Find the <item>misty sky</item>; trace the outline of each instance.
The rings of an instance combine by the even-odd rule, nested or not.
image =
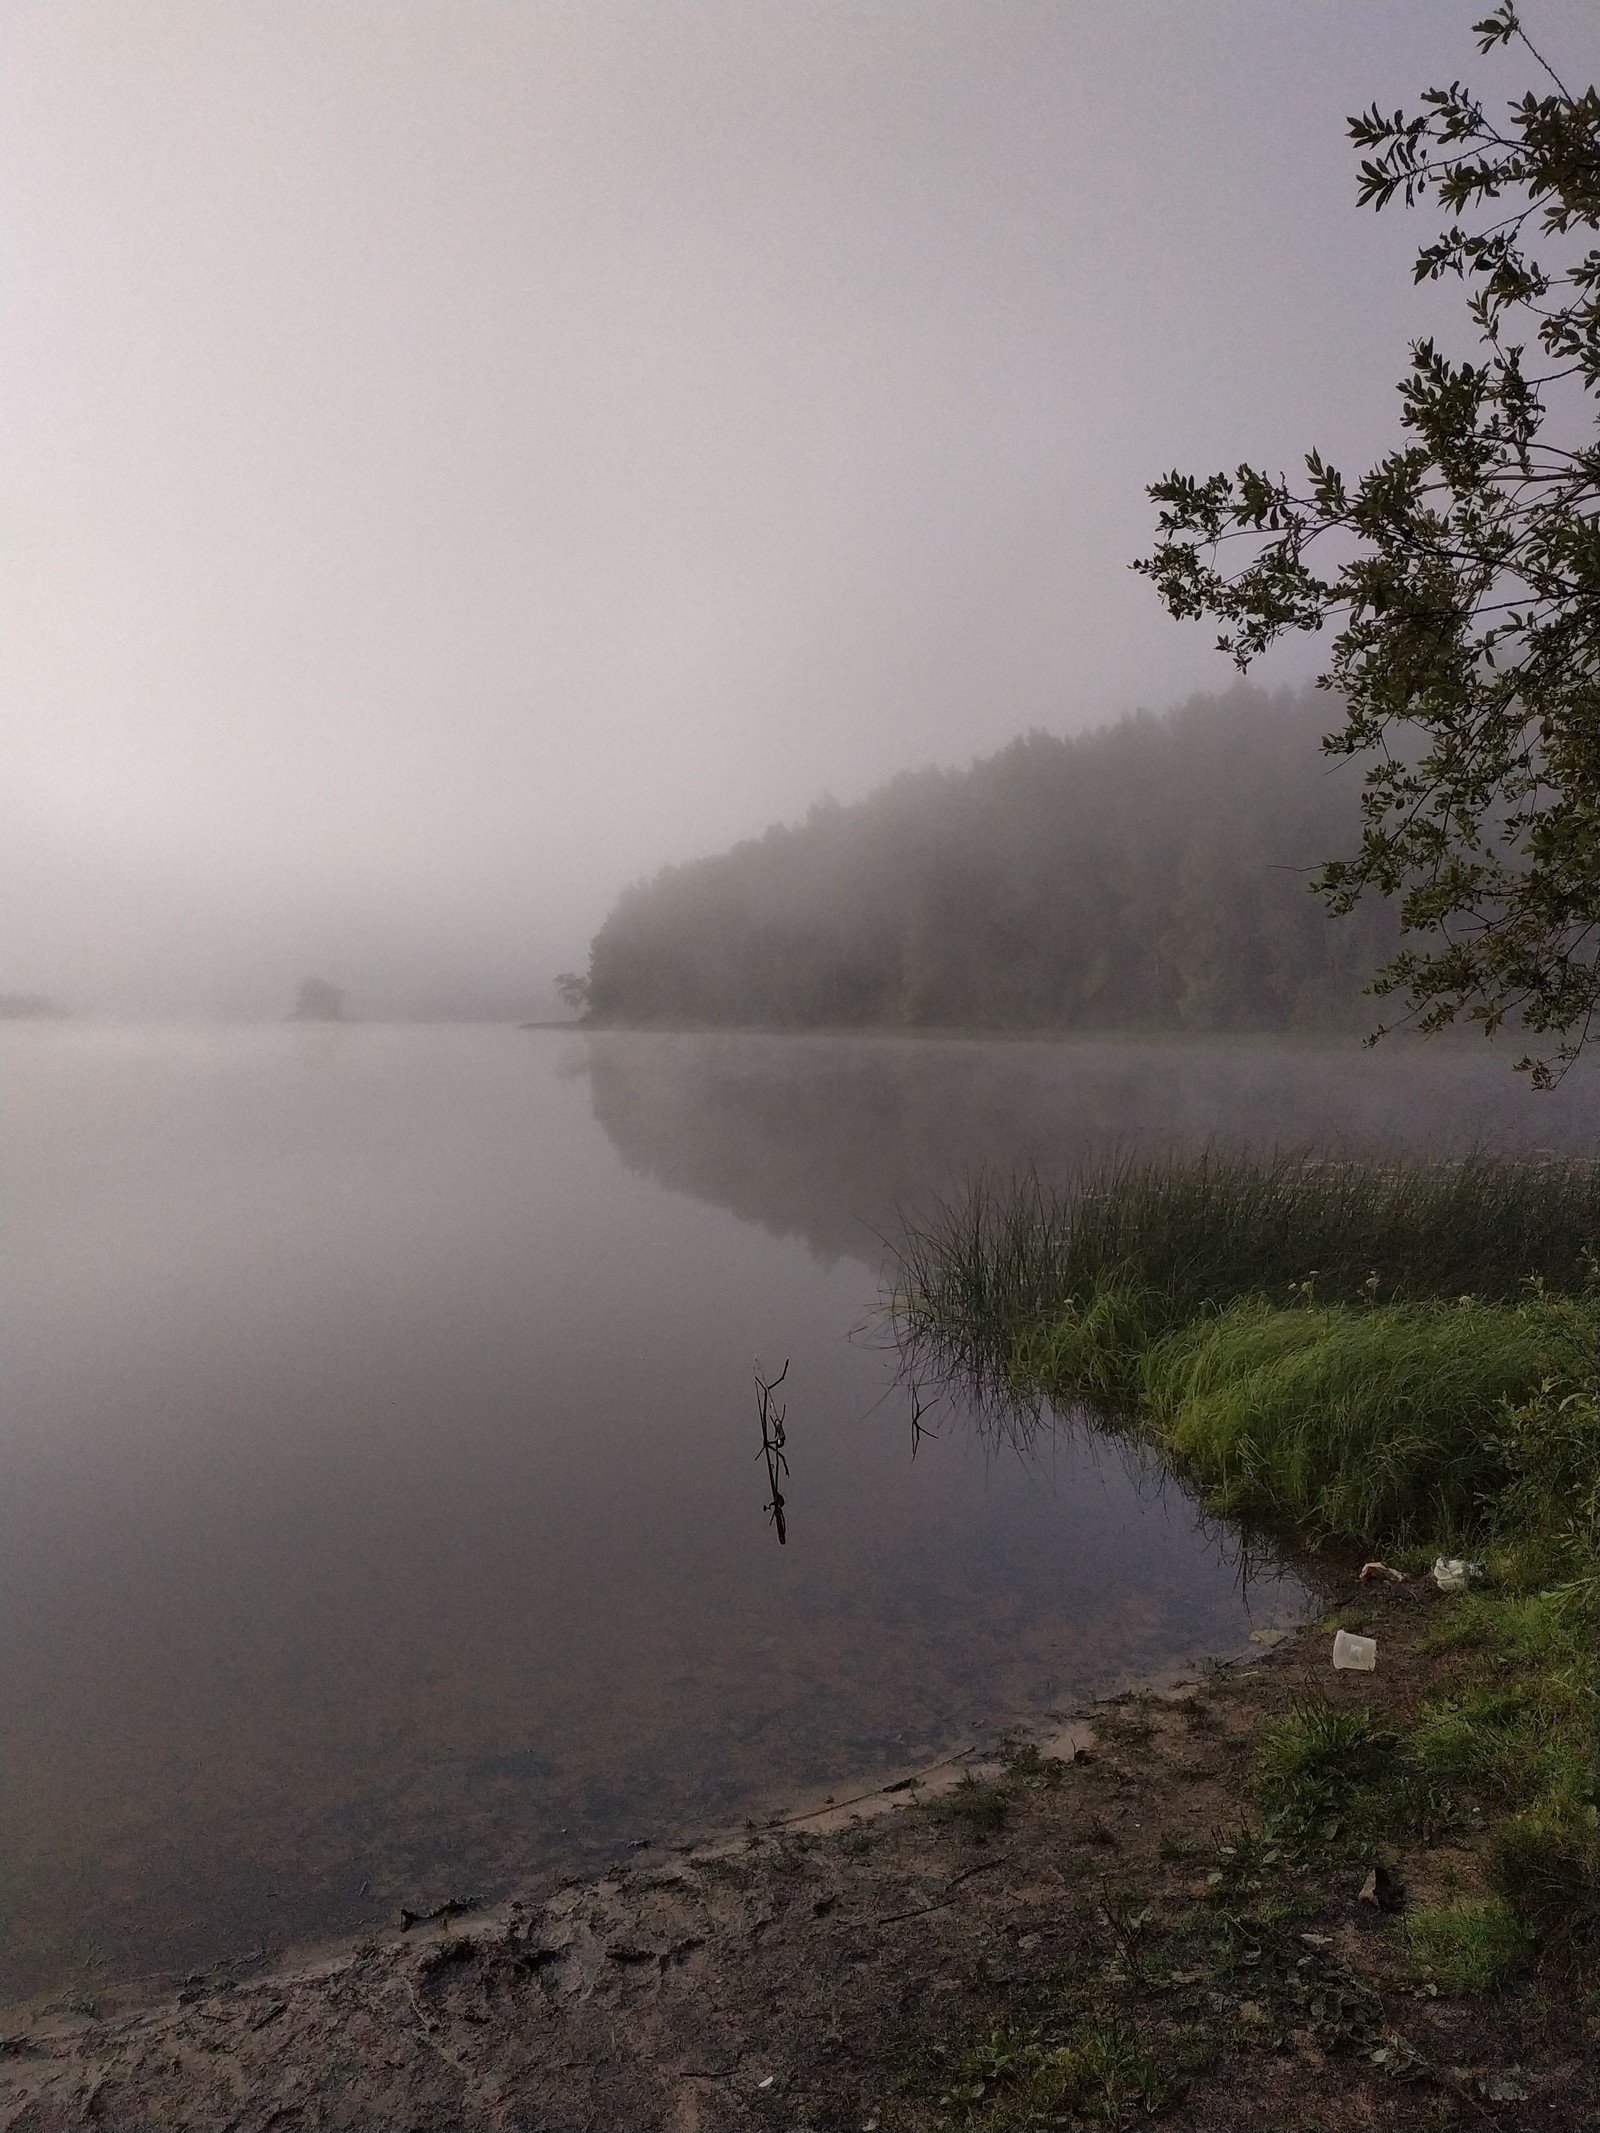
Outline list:
[[[1456,76],[1507,97],[1532,81],[1524,59],[1477,57],[1469,27],[1482,5],[982,0],[193,0],[11,3],[0,12],[0,270],[3,274],[3,981],[87,1008],[281,1012],[308,970],[348,986],[356,1008],[538,1008],[626,881],[927,761],[962,763],[1032,724],[1065,731],[1230,682],[1209,628],[1173,625],[1127,564],[1153,537],[1144,484],[1174,467],[1291,463],[1312,442],[1358,466],[1392,442],[1406,340],[1441,323],[1464,352],[1459,299],[1412,292],[1407,262],[1432,217],[1357,210],[1344,114]],[[1593,76],[1593,7],[1528,0],[1534,36],[1583,83]],[[1268,680],[1314,671],[1315,639],[1262,670]]]

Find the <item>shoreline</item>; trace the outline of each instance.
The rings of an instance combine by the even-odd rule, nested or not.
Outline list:
[[[148,2005],[10,2034],[0,2069],[0,2121],[13,2133],[63,2133],[86,2124],[249,2133],[300,2126],[452,2128],[452,2133],[659,2133],[901,2133],[1026,2125],[1035,2095],[1052,2105],[1046,2122],[1120,2124],[1159,2115],[1193,2133],[1482,2124],[1581,2133],[1600,2106],[1600,2010],[1591,1981],[1530,1978],[1490,1993],[1422,1982],[1406,1919],[1443,1892],[1470,1888],[1486,1832],[1460,1827],[1421,1843],[1285,1846],[1262,1828],[1261,1752],[1314,1701],[1351,1721],[1370,1709],[1391,1726],[1465,1683],[1480,1660],[1447,1633],[1472,1604],[1423,1580],[1363,1587],[1345,1564],[1335,1612],[1189,1677],[1106,1694],[1031,1741],[977,1744],[849,1798],[796,1802],[788,1816],[476,1912],[442,1916],[312,1960],[196,1979]],[[1333,1672],[1332,1633],[1356,1617],[1382,1652],[1375,1676]]]
[[[323,1975],[364,1947],[393,1952],[451,1934],[483,1935],[503,1928],[508,1917],[567,1889],[598,1886],[620,1870],[655,1868],[665,1862],[728,1855],[745,1844],[752,1830],[822,1837],[941,1796],[957,1787],[968,1771],[988,1772],[998,1765],[1003,1742],[1028,1741],[1043,1756],[1071,1756],[1078,1746],[1093,1746],[1092,1712],[1130,1696],[1169,1697],[1195,1685],[1205,1672],[1256,1664],[1275,1646],[1299,1634],[1315,1616],[1293,1626],[1254,1630],[1236,1646],[1143,1673],[1120,1674],[1065,1707],[1017,1716],[932,1759],[893,1769],[879,1782],[861,1774],[835,1780],[836,1794],[813,1786],[752,1801],[749,1816],[675,1839],[619,1843],[611,1864],[529,1871],[504,1894],[489,1899],[446,1897],[435,1914],[399,1907],[399,1914],[380,1926],[353,1926],[180,1969],[174,1965],[76,1989],[70,1979],[0,2001],[0,2064],[19,2034],[42,2034],[59,2020],[62,2034],[77,2034],[178,2003],[183,1994],[204,1981],[232,1977],[286,1985]],[[73,2007],[91,2001],[97,2012],[90,2017]]]
[[[822,1841],[948,1797],[965,1782],[987,1783],[1004,1769],[1006,1749],[1022,1745],[1043,1760],[1080,1761],[1096,1749],[1095,1715],[1132,1698],[1179,1702],[1207,1677],[1256,1665],[1312,1627],[1314,1615],[1293,1626],[1254,1629],[1235,1646],[1143,1673],[1121,1675],[1066,1707],[1020,1717],[942,1754],[871,1782],[862,1777],[834,1781],[848,1789],[836,1795],[814,1787],[770,1801],[768,1810],[681,1841],[634,1843],[611,1866],[528,1877],[494,1900],[450,1897],[429,1913],[406,1910],[379,1930],[352,1929],[221,1959],[186,1971],[156,1970],[77,1991],[66,1983],[0,2002],[0,2105],[4,2105],[7,2067],[35,2049],[112,2041],[121,2031],[179,2019],[208,1990],[280,1994],[313,1991],[361,1960],[398,1961],[446,1943],[492,1941],[541,1906],[548,1907],[572,1891],[595,1891],[619,1879],[704,1861],[733,1858],[755,1841],[788,1837]]]
[[[7,2127],[61,2133],[97,2112],[113,2124],[255,2133],[286,2124],[711,2133],[990,2133],[1181,2114],[1185,2133],[1439,2133],[1462,2122],[1588,2133],[1600,2119],[1600,1916],[1594,1883],[1591,1532],[1580,1515],[1595,1474],[1594,1281],[1570,1296],[1525,1278],[1593,1243],[1592,1181],[1484,1166],[1449,1175],[1374,1172],[1343,1198],[1328,1254],[1321,1173],[1275,1168],[1265,1181],[1293,1221],[1282,1267],[1315,1266],[1334,1300],[1272,1302],[1249,1255],[1261,1228],[1258,1173],[1200,1167],[1189,1176],[1127,1174],[1118,1186],[1142,1260],[1097,1227],[1107,1202],[1084,1196],[1072,1267],[1047,1224],[1062,1303],[1010,1318],[985,1288],[1008,1382],[1137,1393],[1141,1430],[1232,1517],[1345,1538],[1321,1558],[1312,1622],[1253,1630],[1244,1648],[1095,1695],[835,1796],[794,1797],[765,1818],[477,1909],[451,1902],[351,1948],[236,1975],[196,1973],[144,2009],[60,2011],[6,2041]],[[924,1241],[923,1298],[964,1297],[989,1265],[966,1229]],[[1408,1278],[1396,1232],[1450,1239],[1446,1263],[1422,1254],[1425,1295],[1386,1297],[1374,1257]],[[1190,1202],[1215,1266],[1190,1266]],[[1185,1266],[1187,1291],[1128,1274]]]

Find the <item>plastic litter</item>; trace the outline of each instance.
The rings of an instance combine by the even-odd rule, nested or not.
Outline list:
[[[1332,1657],[1334,1668],[1342,1670],[1375,1671],[1377,1660],[1377,1640],[1340,1630],[1335,1634]]]
[[[1359,1573],[1359,1582],[1364,1584],[1381,1580],[1395,1583],[1404,1582],[1406,1573],[1375,1560],[1364,1563]]]
[[[1432,1574],[1437,1588],[1444,1592],[1456,1592],[1466,1590],[1468,1586],[1482,1581],[1484,1572],[1482,1563],[1440,1557],[1436,1559]]]

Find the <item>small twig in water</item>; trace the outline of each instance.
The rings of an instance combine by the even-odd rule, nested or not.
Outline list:
[[[913,1378],[910,1385],[912,1407],[911,1420],[912,1454],[914,1460],[924,1436],[937,1441],[938,1433],[925,1427],[921,1419],[925,1411],[919,1383]]]
[[[785,1408],[772,1408],[772,1396],[786,1378],[790,1362],[787,1357],[781,1371],[770,1381],[763,1378],[758,1358],[755,1367],[759,1417],[762,1436],[762,1450],[766,1463],[771,1497],[764,1508],[775,1527],[780,1545],[786,1545],[785,1499],[779,1485],[779,1475],[787,1478],[789,1471],[785,1450]]]

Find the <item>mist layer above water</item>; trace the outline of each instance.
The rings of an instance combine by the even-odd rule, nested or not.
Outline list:
[[[362,1928],[410,1904],[611,1859],[633,1837],[681,1834],[859,1774],[911,1766],[980,1727],[1060,1706],[1108,1679],[1239,1645],[1251,1624],[1299,1604],[1292,1580],[1241,1590],[1230,1539],[1085,1435],[1063,1437],[1031,1465],[996,1456],[953,1415],[914,1460],[892,1354],[866,1336],[895,1205],[949,1186],[976,1164],[1072,1163],[1111,1146],[1238,1138],[1446,1147],[1595,1142],[1588,1082],[1536,1103],[1485,1055],[1204,1047],[561,1036],[485,1030],[104,1031],[59,1024],[4,1032],[9,1141],[3,1308],[9,1399],[0,1475],[8,1981],[15,1992]],[[789,1545],[766,1524],[750,1366],[789,1359]]]

